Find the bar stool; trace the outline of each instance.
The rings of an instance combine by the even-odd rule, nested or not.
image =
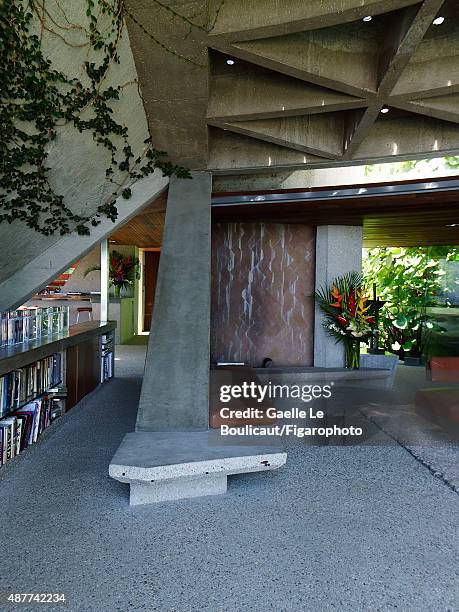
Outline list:
[[[77,311],[76,323],[79,323],[80,314],[83,313],[87,312],[88,314],[88,321],[92,321],[93,320],[92,313],[92,307],[79,307],[78,306]]]

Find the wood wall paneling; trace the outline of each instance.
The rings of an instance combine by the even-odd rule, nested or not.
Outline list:
[[[67,395],[66,410],[70,409],[82,399],[86,395],[91,392],[98,386],[100,373],[99,344],[99,337],[94,337],[68,349],[67,352],[66,377]]]

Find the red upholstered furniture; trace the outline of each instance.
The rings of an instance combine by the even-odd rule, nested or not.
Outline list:
[[[437,382],[445,381],[450,382],[459,382],[459,357],[432,357],[429,364],[428,372],[432,381]]]

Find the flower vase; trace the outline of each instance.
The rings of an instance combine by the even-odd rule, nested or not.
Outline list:
[[[350,339],[345,341],[345,368],[350,369],[359,369],[360,365],[360,340],[354,340]]]
[[[114,294],[115,298],[120,298],[121,296],[121,286],[117,285],[115,285],[114,288]]]

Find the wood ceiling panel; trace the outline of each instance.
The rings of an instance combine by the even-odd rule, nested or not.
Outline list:
[[[405,246],[459,244],[459,196],[456,191],[443,191],[445,192],[408,194],[374,198],[358,198],[342,200],[303,201],[290,203],[268,203],[213,207],[213,222],[246,221],[262,221],[276,223],[302,223],[314,225],[362,225],[364,230],[364,246]]]
[[[162,237],[164,228],[165,212],[167,200],[167,193],[165,192],[151,204],[127,223],[112,234],[109,239],[112,243],[128,245],[134,245],[142,248],[153,247],[160,247],[162,243]]]

